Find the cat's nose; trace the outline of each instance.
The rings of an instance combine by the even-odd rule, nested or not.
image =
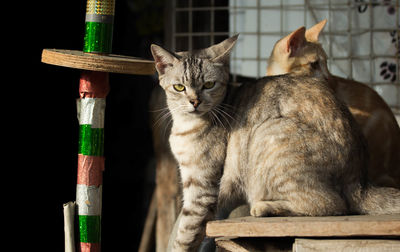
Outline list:
[[[198,99],[191,99],[190,102],[194,107],[195,108],[197,108],[201,103],[202,102]]]

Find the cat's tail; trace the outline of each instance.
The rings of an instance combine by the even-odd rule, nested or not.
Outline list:
[[[348,197],[351,212],[362,214],[374,215],[391,214],[400,214],[400,190],[395,188],[385,187],[377,187],[372,185],[368,185],[364,187],[360,186],[353,187],[349,194],[350,197]]]

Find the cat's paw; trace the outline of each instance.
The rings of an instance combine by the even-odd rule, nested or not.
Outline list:
[[[255,217],[258,217],[267,216],[270,211],[270,207],[268,203],[264,201],[260,201],[253,203],[250,210],[250,214]]]

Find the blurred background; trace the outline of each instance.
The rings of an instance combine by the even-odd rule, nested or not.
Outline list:
[[[209,46],[237,33],[241,34],[231,60],[232,78],[264,76],[266,63],[274,43],[280,38],[303,25],[310,27],[323,19],[328,19],[321,41],[330,59],[329,64],[330,71],[334,74],[364,82],[374,88],[396,112],[400,107],[399,52],[399,0],[227,0],[116,0],[112,53],[151,59],[150,44],[157,43],[173,51],[190,50]],[[47,48],[82,50],[83,42],[86,1],[46,1],[21,3],[12,10],[19,10],[16,20],[5,21],[7,36],[3,36],[8,48],[4,53],[12,58],[4,73],[10,75],[12,69],[19,69],[18,75],[12,74],[12,85],[6,85],[5,95],[20,98],[11,104],[18,113],[11,113],[11,118],[19,121],[13,124],[18,133],[8,135],[20,140],[9,145],[14,155],[7,157],[17,164],[9,177],[20,185],[16,188],[24,191],[14,198],[25,206],[16,207],[26,213],[27,205],[34,210],[30,215],[19,213],[33,223],[14,230],[20,235],[34,238],[28,246],[43,251],[64,251],[62,204],[75,199],[78,139],[78,123],[76,112],[80,71],[72,69],[43,64],[40,60],[42,49]],[[156,76],[138,76],[118,74],[110,74],[111,90],[107,98],[105,129],[105,146],[106,168],[104,173],[102,229],[102,251],[136,251],[139,245],[145,219],[155,184],[155,163],[148,104],[153,88],[157,86]]]

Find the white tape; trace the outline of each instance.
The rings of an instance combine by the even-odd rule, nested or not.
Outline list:
[[[74,221],[75,209],[76,205],[75,202],[70,202],[63,204],[64,220],[64,228],[65,248],[65,252],[75,252],[74,228]]]
[[[102,200],[102,186],[96,187],[98,186],[90,186],[79,184],[77,184],[76,201],[77,206],[78,204],[78,215],[90,215],[101,216]]]
[[[106,100],[105,98],[84,98],[82,99],[77,99],[77,114],[79,122],[80,125],[84,124],[88,124],[92,125],[92,128],[104,128],[104,120]]]

